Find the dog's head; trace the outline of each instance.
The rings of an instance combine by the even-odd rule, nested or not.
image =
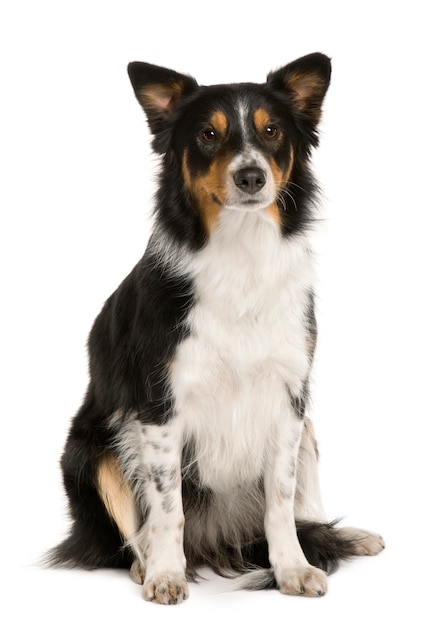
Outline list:
[[[311,178],[308,174],[307,163],[311,148],[317,145],[317,125],[320,119],[322,102],[330,82],[330,61],[326,56],[316,53],[302,58],[268,75],[266,84],[243,83],[208,86],[199,86],[193,78],[161,67],[139,62],[130,63],[128,70],[135,93],[146,114],[152,134],[154,151],[167,155],[166,164],[179,177],[185,190],[199,210],[205,230],[208,234],[217,226],[220,210],[253,211],[264,211],[278,223],[289,229],[289,222],[302,221],[302,195],[312,192]]]

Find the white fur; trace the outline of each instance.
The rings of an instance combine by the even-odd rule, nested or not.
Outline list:
[[[277,439],[276,433],[281,420],[292,419],[288,387],[294,397],[300,393],[309,368],[304,317],[313,276],[311,255],[304,237],[287,240],[281,236],[279,228],[265,213],[241,214],[223,211],[219,226],[204,249],[198,253],[191,264],[190,273],[194,280],[197,303],[190,314],[191,335],[178,348],[172,368],[171,381],[177,416],[184,424],[184,437],[194,439],[199,470],[203,483],[217,491],[226,491],[240,484],[257,479],[262,473],[271,442]]]

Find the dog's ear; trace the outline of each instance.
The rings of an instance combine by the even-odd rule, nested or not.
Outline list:
[[[314,126],[318,124],[320,119],[323,100],[330,83],[331,71],[331,63],[328,57],[320,53],[314,53],[300,58],[268,75],[267,82],[275,89],[283,92],[289,96],[295,108],[307,116]]]
[[[188,95],[198,88],[198,84],[193,78],[159,66],[141,62],[133,62],[128,65],[128,72],[136,97],[146,113],[149,126],[154,135],[165,129],[168,118],[184,96]]]

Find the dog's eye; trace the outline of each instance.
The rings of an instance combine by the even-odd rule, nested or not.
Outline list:
[[[267,125],[265,129],[265,135],[267,139],[274,139],[278,137],[279,133],[279,129],[274,125]]]
[[[205,129],[200,133],[200,137],[202,141],[206,144],[212,144],[217,141],[217,137],[216,133],[213,129],[209,128],[206,129]]]

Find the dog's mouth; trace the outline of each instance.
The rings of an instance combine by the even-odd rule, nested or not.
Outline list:
[[[257,193],[251,195],[243,192],[237,189],[232,190],[232,191],[224,204],[224,208],[230,210],[249,212],[255,212],[266,209],[275,202],[275,194],[271,185],[263,188]]]
[[[256,198],[257,199],[250,199],[240,200],[230,203],[225,204],[224,208],[228,210],[249,212],[253,212],[261,210],[267,208],[271,203],[267,201],[262,201]]]

